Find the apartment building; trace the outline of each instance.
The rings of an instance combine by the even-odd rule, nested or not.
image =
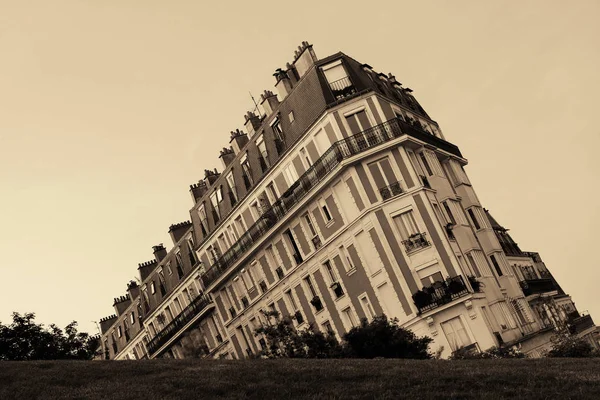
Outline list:
[[[543,302],[536,281],[550,279],[556,288],[549,297],[559,309],[574,306],[555,281],[540,272],[548,271],[535,253],[514,254],[504,242],[506,233],[481,205],[465,171],[466,160],[457,146],[448,141],[437,123],[425,112],[408,87],[403,86],[393,75],[380,73],[341,52],[318,60],[312,45],[304,41],[295,52],[293,61],[275,72],[275,92],[266,89],[260,98],[260,108],[244,115],[244,128],[231,131],[229,144],[220,151],[222,170],[206,170],[204,178],[189,187],[193,202],[189,220],[169,227],[173,245],[169,251],[161,244],[154,247],[154,259],[139,264],[140,282],[129,282],[126,295],[114,299],[115,314],[100,321],[103,353],[108,359],[175,358],[198,357],[240,359],[258,353],[267,343],[253,331],[265,321],[262,311],[273,310],[293,317],[298,329],[312,324],[316,329],[333,332],[339,339],[362,319],[384,314],[398,318],[402,326],[433,338],[432,350],[442,349],[443,358],[460,348],[483,350],[493,346],[516,346],[535,356],[548,344],[553,321],[537,306]],[[535,267],[536,275],[524,275],[527,266]]]

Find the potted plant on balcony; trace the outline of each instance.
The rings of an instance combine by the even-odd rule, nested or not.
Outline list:
[[[477,280],[474,276],[471,275],[467,277],[472,287],[475,292],[480,292],[481,286],[481,282]]]
[[[333,291],[335,294],[337,298],[341,297],[344,293],[343,289],[340,283],[338,282],[333,282],[330,286],[330,287]]]
[[[317,311],[319,311],[323,309],[323,306],[319,296],[314,296],[311,300],[310,302],[316,310]]]

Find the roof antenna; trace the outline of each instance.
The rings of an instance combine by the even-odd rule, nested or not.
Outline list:
[[[260,109],[259,111],[258,105],[250,91],[249,90],[250,97],[251,95],[252,100],[255,105],[255,107],[254,111],[256,111],[257,112],[259,116],[261,116]]]

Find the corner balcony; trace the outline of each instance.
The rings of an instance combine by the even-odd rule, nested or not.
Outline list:
[[[546,278],[539,279],[527,279],[519,283],[521,287],[525,296],[527,296],[546,293],[558,290],[552,279]]]
[[[397,196],[403,193],[403,191],[401,187],[400,182],[395,182],[385,187],[380,188],[379,191],[381,196],[384,201],[396,196]]]
[[[211,298],[205,295],[203,296],[198,296],[173,319],[166,327],[156,334],[156,336],[149,341],[147,347],[149,355],[154,355],[160,348],[181,331],[181,329],[196,317],[199,316],[201,317],[207,314],[215,308]]]
[[[427,143],[462,158],[458,147],[425,131],[420,130],[400,119],[394,118],[354,135],[336,142],[279,198],[269,207],[265,208],[264,212],[259,218],[201,277],[206,288],[218,279],[245,254],[254,247],[269,230],[285,217],[289,210],[300,203],[308,193],[344,160],[380,145],[406,135]]]
[[[412,296],[414,302],[417,307],[419,314],[429,311],[451,302],[459,298],[469,295],[471,293],[465,284],[462,276],[460,275],[450,278],[445,281],[440,281],[436,282],[431,285],[420,290]]]
[[[426,233],[416,233],[411,235],[408,239],[402,241],[402,243],[405,247],[406,253],[410,253],[422,248],[429,247],[430,243],[426,238]]]
[[[579,334],[595,326],[590,314],[584,315],[573,319],[568,323],[568,327],[571,334]]]

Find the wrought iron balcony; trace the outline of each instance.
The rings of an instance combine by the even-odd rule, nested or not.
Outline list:
[[[407,253],[409,253],[421,248],[427,247],[431,244],[426,238],[426,233],[417,233],[412,235],[407,239],[402,241],[406,249]]]
[[[527,279],[519,283],[526,297],[535,294],[541,294],[549,292],[556,291],[557,288],[552,279],[546,278],[539,279]]]
[[[386,200],[392,197],[399,195],[403,193],[403,191],[401,187],[400,182],[395,182],[390,185],[379,189],[380,194],[383,200]]]
[[[337,100],[341,99],[356,93],[356,89],[349,78],[350,77],[345,77],[329,83],[329,85],[334,96]]]
[[[578,334],[583,332],[586,330],[595,326],[590,314],[573,319],[568,323],[569,331],[573,334]]]
[[[197,296],[197,297],[174,318],[166,327],[156,334],[153,339],[148,342],[147,348],[149,353],[153,354],[162,346],[166,343],[174,336],[188,323],[199,314],[204,314],[208,311],[212,301],[210,297],[206,295]]]
[[[271,206],[266,208],[264,213],[259,218],[206,272],[202,277],[203,282],[207,287],[215,281],[249,250],[272,228],[296,205],[321,181],[344,160],[367,150],[405,135],[410,136],[430,144],[455,155],[462,157],[458,147],[437,137],[418,129],[399,119],[395,118],[354,135],[336,142],[278,199]]]
[[[419,311],[419,314],[436,308],[453,301],[470,293],[461,275],[449,278],[445,281],[440,281],[436,282],[431,285],[420,290],[412,296],[413,300]]]

